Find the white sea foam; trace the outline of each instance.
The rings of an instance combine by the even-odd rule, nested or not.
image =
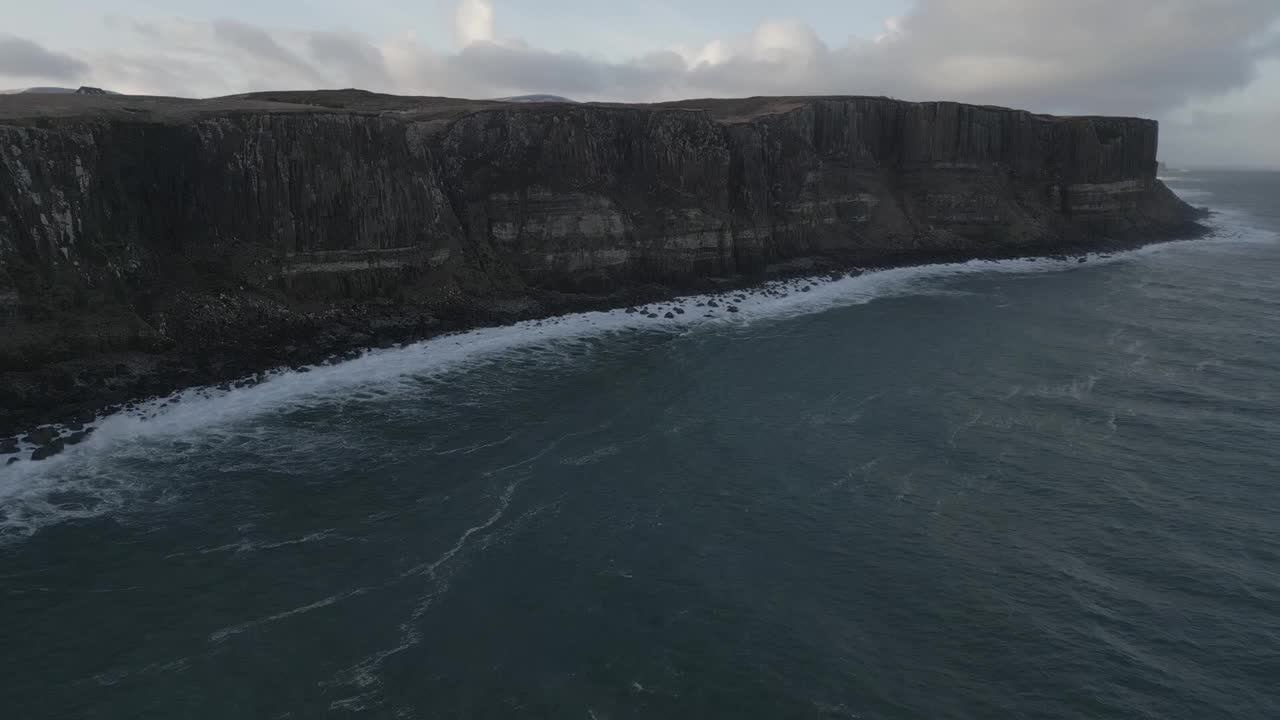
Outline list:
[[[1084,265],[1076,259],[1021,259],[956,263],[886,269],[831,281],[825,278],[774,282],[755,289],[712,296],[692,296],[647,306],[658,318],[619,310],[583,313],[438,337],[402,348],[368,351],[350,361],[298,371],[275,371],[256,386],[230,389],[196,388],[138,404],[135,408],[100,418],[91,425],[95,431],[86,441],[40,463],[27,460],[0,469],[0,537],[27,535],[50,523],[111,512],[125,503],[131,474],[113,462],[131,451],[155,452],[169,442],[210,434],[273,412],[340,402],[383,402],[404,393],[422,394],[421,380],[483,363],[530,352],[552,358],[582,351],[587,342],[622,333],[648,332],[678,334],[709,331],[818,312],[835,307],[867,303],[880,298],[936,292],[939,283],[961,276],[992,273],[1009,274],[1043,273],[1083,269],[1169,251],[1184,243],[1165,243],[1120,253],[1092,254]],[[1217,229],[1210,242],[1275,241],[1275,234],[1257,230],[1243,213],[1221,212],[1211,221]],[[669,319],[664,315],[676,306],[686,311]],[[706,307],[713,299],[720,307]]]

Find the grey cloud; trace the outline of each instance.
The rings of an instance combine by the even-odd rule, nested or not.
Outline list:
[[[224,19],[213,22],[214,35],[217,39],[247,54],[253,59],[266,66],[263,75],[270,78],[273,65],[276,70],[283,68],[291,71],[314,82],[320,81],[323,76],[298,55],[281,45],[266,32],[258,27],[235,20]]]
[[[1162,154],[1166,160],[1176,165],[1201,166],[1238,166],[1265,168],[1280,168],[1280,144],[1275,141],[1275,128],[1280,127],[1280,110],[1272,112],[1224,112],[1198,111],[1193,113],[1189,121],[1164,123],[1161,128]]]
[[[154,25],[149,23],[139,22],[132,25],[132,30],[143,37],[152,40],[156,40],[162,38],[164,34]]]
[[[1261,52],[1274,57],[1280,57],[1280,28],[1272,33],[1270,38],[1262,45]]]
[[[185,84],[191,95],[288,87],[353,85],[386,92],[486,97],[532,93],[562,94],[585,100],[651,101],[694,96],[736,96],[760,94],[879,94],[908,99],[948,99],[1020,107],[1047,112],[1161,115],[1247,86],[1256,79],[1260,62],[1280,52],[1280,3],[1275,0],[1079,0],[1068,2],[1018,0],[921,0],[880,39],[852,38],[841,46],[827,46],[809,26],[792,22],[768,22],[739,37],[721,38],[706,47],[655,52],[625,61],[606,60],[572,52],[552,52],[514,39],[476,42],[455,53],[418,47],[406,37],[380,44],[350,33],[274,33],[232,20],[161,27],[143,43],[156,49],[116,64],[136,88],[156,90]],[[1168,134],[1174,143],[1193,142],[1203,134],[1186,129]],[[170,63],[175,56],[189,60],[189,69]],[[110,87],[112,75],[93,78]]]
[[[570,53],[552,53],[510,42],[477,44],[446,58],[443,64],[467,78],[462,92],[474,96],[521,92],[552,92],[622,100],[697,94],[724,95],[820,93],[884,94],[913,99],[942,98],[1025,107],[1045,111],[1158,115],[1195,98],[1215,95],[1249,84],[1265,51],[1265,29],[1280,21],[1280,4],[1272,0],[1152,0],[1117,3],[1112,0],[1076,0],[1070,3],[997,0],[924,0],[898,24],[898,31],[882,42],[852,40],[843,47],[828,48],[809,27],[792,23],[765,23],[751,36],[726,41],[722,55],[703,63],[605,62]]]
[[[584,99],[653,100],[680,96],[819,93],[884,94],[911,99],[951,99],[1025,107],[1042,111],[1141,114],[1159,114],[1188,102],[1245,86],[1254,78],[1258,61],[1275,48],[1275,36],[1266,33],[1280,22],[1280,4],[1272,0],[1075,0],[1071,2],[1030,2],[1007,0],[922,0],[883,42],[853,39],[843,46],[829,47],[805,24],[766,22],[745,37],[727,38],[709,54],[659,52],[619,63],[570,52],[553,52],[515,41],[475,43],[454,54],[409,47],[379,49],[365,37],[344,33],[311,33],[283,43],[261,28],[226,19],[211,25],[220,56],[236,66],[230,82],[244,86],[303,84],[330,86],[349,84],[390,91],[420,90],[476,97],[542,92],[580,96]],[[226,46],[239,51],[243,57],[228,57]],[[301,43],[305,55],[290,49]]]
[[[75,80],[89,71],[89,65],[67,54],[48,50],[33,42],[16,36],[0,34],[0,75],[22,78],[65,80]]]
[[[764,53],[739,50],[720,62],[700,64],[675,79],[678,86],[710,94],[803,93],[882,94],[911,99],[949,99],[1024,107],[1044,111],[1134,114],[1158,114],[1179,106],[1191,98],[1217,95],[1250,83],[1263,53],[1250,47],[1258,32],[1280,16],[1280,4],[1247,0],[1226,0],[1216,3],[1174,1],[1114,4],[1109,0],[1081,0],[1070,3],[1032,3],[1001,0],[926,0],[898,24],[896,33],[879,43],[854,39],[844,46],[829,49],[816,38],[793,32],[794,43],[783,52]]]
[[[571,52],[551,52],[516,42],[504,43],[480,42],[468,46],[455,54],[435,56],[426,79],[437,91],[472,97],[491,97],[536,92],[571,96],[584,99],[647,100],[659,96],[665,89],[678,84],[685,71],[685,61],[675,52],[654,52],[629,62],[608,62]]]
[[[198,62],[166,54],[159,57],[151,56],[143,59],[115,53],[107,53],[95,59],[95,77],[103,78],[100,84],[109,88],[130,91],[134,88],[147,88],[147,92],[151,94],[185,97],[196,95],[216,95],[227,94],[233,91],[225,82],[218,66],[210,61]]]
[[[344,84],[372,89],[385,89],[390,86],[391,80],[382,52],[362,37],[351,33],[325,32],[310,33],[307,42],[309,54],[320,65],[337,69],[343,77]]]
[[[561,94],[585,94],[594,95],[611,89],[608,79],[614,66],[607,63],[596,62],[575,53],[556,53],[525,47],[511,47],[486,42],[469,45],[449,62],[455,71],[470,79],[474,86],[493,88],[500,94],[517,91],[523,92],[533,88],[545,88],[539,92]]]
[[[1272,0],[1175,0],[1114,2],[1110,0],[1032,3],[1001,0],[926,0],[902,23],[902,36],[883,53],[908,74],[903,83],[914,91],[940,95],[958,86],[975,99],[1051,109],[1061,108],[1081,111],[1151,113],[1173,108],[1191,97],[1213,95],[1241,86],[1252,80],[1260,52],[1250,48],[1280,17],[1280,4]]]

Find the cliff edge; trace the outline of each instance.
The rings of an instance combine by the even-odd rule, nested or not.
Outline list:
[[[1195,231],[1195,213],[1156,179],[1157,123],[1131,118],[1053,117],[1004,108],[859,97],[750,98],[637,105],[491,102],[377,95],[356,90],[264,93],[207,100],[101,95],[0,96],[0,438],[33,424],[189,384],[221,381],[274,366],[312,362],[336,352],[418,338],[442,331],[748,281],[791,267],[828,268],[975,257],[1047,254],[1153,241]]]

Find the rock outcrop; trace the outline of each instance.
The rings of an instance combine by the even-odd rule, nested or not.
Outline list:
[[[747,282],[786,267],[828,268],[969,257],[1046,254],[1160,239],[1194,228],[1194,213],[1156,179],[1157,124],[1149,120],[1094,117],[1057,118],[1002,108],[857,97],[703,100],[644,106],[483,102],[328,91],[258,94],[204,101],[103,95],[6,96],[0,99],[0,437],[40,420],[187,384],[228,378],[356,347],[402,341],[450,329],[660,296],[713,283]]]

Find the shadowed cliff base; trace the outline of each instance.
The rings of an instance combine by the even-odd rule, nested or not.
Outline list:
[[[1090,117],[1058,118],[1002,108],[857,97],[693,100],[653,105],[523,103],[387,96],[349,90],[263,93],[207,100],[102,95],[18,95],[0,100],[0,435],[180,387],[233,380],[270,367],[304,365],[359,348],[404,342],[454,330],[751,284],[772,276],[837,272],[851,267],[1068,253],[1124,247],[1198,233],[1197,214],[1156,179],[1157,124],[1145,119]]]

